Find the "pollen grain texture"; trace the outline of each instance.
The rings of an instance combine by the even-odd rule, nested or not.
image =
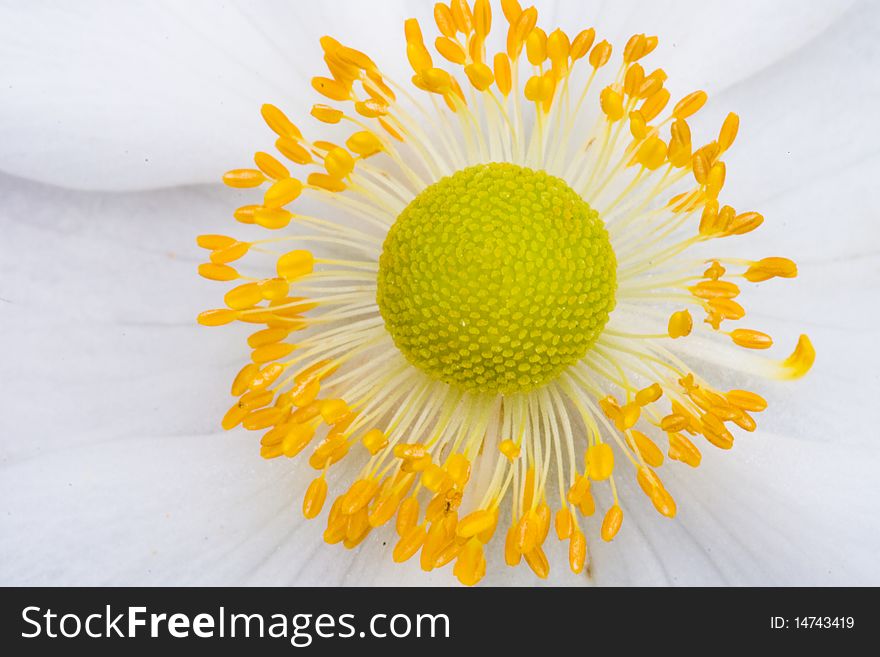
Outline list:
[[[603,329],[615,305],[616,260],[606,229],[597,212],[561,179],[507,162],[468,167],[429,186],[402,211],[386,237],[380,262],[376,300],[386,326],[398,348],[412,364],[434,378],[473,392],[513,393],[532,390],[554,379],[567,367],[582,359]]]

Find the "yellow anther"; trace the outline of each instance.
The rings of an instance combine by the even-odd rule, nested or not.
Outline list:
[[[275,145],[279,152],[291,161],[301,165],[309,164],[313,161],[313,157],[306,148],[293,139],[285,137],[281,137],[275,141]]]
[[[518,0],[501,0],[502,11],[509,24],[514,24],[522,13],[522,9]]]
[[[655,383],[650,386],[641,390],[636,394],[635,399],[636,403],[643,407],[655,402],[663,396],[663,390],[659,383]]]
[[[552,514],[549,505],[543,502],[537,506],[536,510],[539,520],[538,545],[542,545],[545,541],[549,533],[552,518]]]
[[[795,349],[791,355],[785,360],[781,364],[780,376],[785,379],[797,379],[803,376],[811,369],[816,357],[816,352],[808,336],[806,335],[801,335]]]
[[[560,540],[568,539],[571,535],[574,528],[574,523],[571,511],[566,505],[557,511],[555,518],[555,529],[557,537]]]
[[[340,399],[329,399],[321,401],[320,406],[320,413],[325,423],[329,425],[334,424],[347,414],[349,410],[348,406],[344,400]]]
[[[480,532],[477,536],[481,543],[488,544],[492,539],[497,528],[499,513],[498,508],[491,512],[493,516],[493,524]]]
[[[281,359],[285,357],[295,350],[295,345],[287,343],[276,343],[259,347],[252,352],[252,361],[258,364],[262,364]]]
[[[325,468],[337,462],[346,455],[348,448],[348,444],[343,435],[330,433],[316,448],[309,460],[309,464],[312,468],[320,470]]]
[[[547,37],[547,54],[555,68],[563,70],[567,68],[568,61],[571,49],[571,43],[568,36],[560,29],[556,29]]]
[[[718,146],[721,153],[725,152],[731,147],[735,140],[738,132],[740,120],[738,115],[734,113],[729,113],[725,119],[720,130],[718,141]]]
[[[639,146],[634,158],[636,162],[646,169],[652,171],[656,170],[666,162],[667,150],[666,143],[661,139],[657,137],[650,137]]]
[[[304,424],[294,424],[286,429],[281,445],[284,455],[288,458],[292,458],[298,454],[306,448],[315,436],[315,431],[311,426]]]
[[[573,61],[579,60],[586,56],[593,44],[595,39],[595,28],[588,28],[577,34],[571,45],[570,52],[570,56]]]
[[[263,152],[257,152],[254,157],[254,161],[257,167],[269,178],[277,180],[289,177],[290,175],[289,170],[280,161],[270,154]]]
[[[320,391],[320,382],[316,380],[308,380],[297,383],[294,388],[290,391],[293,404],[299,407],[303,407],[312,403],[317,397]]]
[[[693,320],[689,311],[687,309],[675,312],[670,317],[667,328],[668,334],[671,338],[675,339],[688,336],[691,332],[693,327]]]
[[[254,214],[254,223],[262,227],[272,230],[284,228],[289,224],[293,217],[293,213],[283,208],[267,208],[259,207]]]
[[[638,468],[637,480],[644,493],[649,497],[658,512],[667,517],[674,517],[676,510],[676,506],[674,501],[664,487],[661,481],[654,471],[646,467],[642,466]]]
[[[764,219],[762,215],[756,212],[747,212],[736,216],[727,227],[726,232],[731,235],[744,235],[756,229],[763,223]]]
[[[711,312],[722,320],[737,320],[745,317],[745,311],[741,305],[730,299],[709,299],[708,304]]]
[[[793,261],[786,258],[776,257],[768,257],[752,264],[744,274],[744,278],[751,282],[761,282],[775,277],[788,278],[795,278],[798,272],[797,266]]]
[[[367,72],[375,74],[378,73],[378,68],[371,58],[361,51],[345,46],[340,46],[337,51],[336,54],[341,60],[350,65]]]
[[[673,432],[685,430],[689,424],[688,418],[682,415],[673,413],[662,418],[660,424],[661,429],[668,432]]]
[[[473,29],[473,14],[468,4],[467,0],[451,0],[450,6],[451,10],[457,30],[465,35],[469,35]]]
[[[473,10],[473,27],[477,36],[481,38],[485,38],[491,30],[492,18],[491,6],[489,0],[475,0]]]
[[[382,526],[391,520],[396,512],[400,503],[400,498],[396,495],[387,493],[383,490],[378,495],[376,500],[369,510],[368,521],[371,527],[376,528]]]
[[[456,486],[463,488],[469,479],[471,470],[471,465],[469,460],[461,453],[455,453],[449,457],[445,466],[446,471],[452,479]]]
[[[771,347],[773,343],[772,338],[767,334],[751,329],[736,329],[729,334],[733,342],[739,346],[750,349],[767,349]]]
[[[494,75],[497,87],[504,96],[508,96],[512,88],[512,76],[509,57],[504,53],[497,53],[494,59]]]
[[[228,186],[234,188],[251,188],[260,186],[267,179],[261,171],[253,169],[237,169],[226,172],[223,177],[223,182]]]
[[[377,118],[385,116],[389,113],[390,109],[389,105],[383,100],[379,100],[372,98],[362,101],[355,102],[355,109],[357,113],[366,118]]]
[[[610,122],[615,122],[621,119],[624,115],[623,96],[610,85],[602,90],[600,94],[600,106]]]
[[[546,555],[541,547],[537,547],[532,550],[524,554],[527,563],[534,573],[540,578],[545,579],[548,577],[550,570],[549,562]]]
[[[323,507],[326,498],[328,486],[323,474],[312,481],[307,490],[304,497],[302,510],[305,518],[312,519],[318,515]]]
[[[735,406],[745,411],[756,412],[761,412],[767,408],[767,403],[765,399],[759,395],[753,392],[744,390],[732,390],[724,395],[728,401]]]
[[[235,261],[246,255],[250,248],[251,244],[247,242],[236,241],[223,248],[214,250],[210,256],[211,262],[215,264],[227,264]]]
[[[236,280],[239,276],[238,272],[233,268],[227,265],[210,263],[204,263],[199,265],[198,270],[199,275],[207,279],[217,281],[227,281]]]
[[[622,425],[622,414],[620,406],[613,397],[609,396],[598,401],[603,412],[614,424],[618,426]]]
[[[628,63],[637,61],[653,51],[658,42],[657,37],[648,37],[644,34],[638,34],[631,37],[628,41],[624,49],[624,62]]]
[[[396,530],[399,536],[403,536],[409,532],[411,528],[415,527],[418,521],[419,513],[419,505],[418,500],[414,497],[409,497],[401,503],[397,513]]]
[[[208,234],[198,236],[196,241],[198,246],[202,248],[214,251],[224,249],[238,243],[237,239],[224,235]]]
[[[248,345],[254,349],[271,344],[279,342],[287,337],[291,333],[287,330],[279,328],[268,328],[253,333],[248,339]]]
[[[286,416],[286,412],[281,409],[272,407],[254,410],[249,412],[244,418],[242,422],[243,427],[248,430],[257,430],[264,429],[277,424]]]
[[[499,451],[512,462],[519,457],[521,451],[519,446],[512,440],[506,438],[499,446]]]
[[[311,252],[304,250],[294,250],[280,257],[276,265],[276,271],[280,277],[290,281],[300,278],[311,273],[314,267],[314,258]]]
[[[637,430],[632,430],[632,435],[639,453],[646,463],[653,467],[660,467],[664,461],[663,453],[655,443],[643,433]]]
[[[488,66],[482,63],[472,63],[465,67],[465,72],[473,87],[480,91],[485,91],[494,83],[494,75],[492,69]]]
[[[250,382],[260,373],[260,367],[254,363],[249,363],[242,368],[237,374],[233,381],[231,388],[231,394],[234,396],[242,396],[250,387]]]
[[[232,429],[240,424],[248,413],[249,409],[243,407],[240,403],[236,402],[225,414],[221,421],[221,427],[227,431]]]
[[[573,573],[578,574],[582,572],[586,561],[586,539],[584,533],[578,529],[574,529],[571,533],[569,547],[569,565]]]
[[[526,47],[527,57],[530,63],[535,66],[540,66],[547,58],[547,35],[541,28],[535,27],[528,35],[526,39]]]
[[[578,475],[569,489],[567,496],[568,501],[578,506],[590,490],[590,482],[587,475]]]
[[[453,573],[464,586],[471,586],[477,584],[485,573],[485,559],[482,546],[478,539],[473,538],[467,542],[460,552],[453,569]]]
[[[303,138],[300,131],[286,116],[282,111],[275,106],[270,104],[264,104],[261,108],[261,113],[269,128],[280,137],[297,141]]]
[[[603,66],[609,61],[612,53],[612,46],[608,41],[604,40],[594,46],[589,56],[589,64],[595,69],[601,68]]]
[[[349,517],[345,539],[343,544],[346,549],[352,549],[361,543],[373,529],[369,524],[368,509],[362,509],[354,515]]]
[[[454,532],[451,536],[447,534],[447,526],[445,520],[445,516],[441,515],[432,520],[426,535],[420,559],[420,565],[423,570],[428,571],[432,570],[440,553],[454,540]]]
[[[230,290],[224,297],[224,301],[229,308],[236,310],[240,310],[250,308],[261,302],[263,300],[259,285],[256,283],[246,283]]]
[[[426,535],[425,525],[421,524],[410,528],[403,534],[393,550],[392,557],[395,562],[401,563],[406,561],[419,551],[424,543]]]
[[[291,416],[291,421],[295,423],[304,423],[317,417],[320,413],[320,401],[316,400],[311,403],[297,409]]]
[[[448,5],[442,2],[437,2],[434,7],[434,18],[438,29],[444,37],[451,39],[456,38],[456,27],[453,15]]]
[[[726,177],[726,165],[722,162],[716,162],[710,169],[707,177],[705,193],[708,198],[715,200],[723,187]]]
[[[621,431],[629,429],[637,423],[641,413],[641,408],[639,404],[634,402],[626,404],[620,408],[620,419],[618,427]]]
[[[322,77],[314,77],[311,81],[312,87],[320,94],[332,100],[339,101],[345,101],[350,99],[351,95],[351,91],[349,87],[338,81],[330,78]]]
[[[623,88],[625,94],[632,97],[636,97],[641,89],[645,79],[644,69],[640,64],[634,63],[627,68],[624,80],[624,84]]]
[[[521,554],[525,554],[539,545],[539,540],[541,528],[541,520],[538,514],[535,510],[527,510],[520,519],[516,526],[516,548]]]
[[[375,428],[367,432],[362,439],[362,442],[365,448],[373,455],[377,454],[381,450],[385,448],[388,444],[388,440],[383,431],[379,429]]]
[[[629,116],[630,122],[630,131],[635,140],[641,140],[645,138],[648,132],[647,124],[645,119],[641,112],[637,110],[637,111],[630,112]]]
[[[623,512],[621,508],[615,504],[606,513],[603,520],[601,528],[601,537],[604,541],[608,542],[612,541],[619,531],[623,520]]]
[[[518,523],[512,523],[510,526],[506,535],[504,551],[505,559],[505,563],[509,566],[515,566],[520,563],[522,556],[521,552],[517,549],[517,531]]]
[[[537,9],[533,7],[529,7],[521,12],[515,25],[516,37],[523,43],[525,42],[535,28],[538,18],[538,14]]]
[[[299,180],[292,178],[285,178],[274,183],[266,192],[264,196],[264,204],[266,208],[279,208],[290,203],[298,198],[302,190],[302,184]]]
[[[355,165],[354,160],[349,153],[345,149],[337,147],[332,150],[325,156],[324,163],[326,169],[329,174],[335,178],[342,179],[350,175],[353,170]]]
[[[436,464],[430,464],[424,471],[421,478],[422,485],[428,490],[435,493],[439,493],[445,491],[453,485],[452,479],[442,467]]]
[[[656,96],[664,90],[663,86],[668,78],[667,74],[661,69],[656,69],[646,76],[637,92],[637,97],[643,99],[647,102],[647,100]],[[668,101],[668,92],[665,99],[662,102],[661,112]]]
[[[452,63],[459,65],[464,65],[467,59],[467,54],[463,48],[455,41],[442,35],[435,40],[435,47],[441,56]]]
[[[375,479],[369,478],[356,480],[344,496],[340,508],[341,512],[347,515],[351,515],[367,506],[379,490],[379,484]]]
[[[595,481],[600,481],[608,479],[612,473],[614,465],[614,454],[611,446],[606,443],[599,443],[588,448],[586,455],[587,469],[589,478]]]
[[[346,142],[347,148],[351,151],[362,157],[369,157],[383,151],[383,146],[381,141],[374,133],[367,131],[361,131],[352,134]]]
[[[457,535],[464,538],[469,538],[477,535],[493,526],[496,521],[496,515],[493,511],[482,509],[471,513],[464,517],[458,523],[456,531]]]
[[[726,428],[723,423],[718,417],[711,413],[706,413],[700,417],[701,431],[704,437],[712,444],[721,449],[727,450],[732,448],[734,440],[732,435]]]
[[[418,74],[433,67],[433,60],[429,52],[423,43],[408,42],[407,47],[407,56],[410,64],[414,71]]]
[[[344,115],[343,111],[327,105],[317,104],[311,108],[311,115],[320,121],[329,124],[336,124],[340,122]]]
[[[739,287],[733,283],[726,281],[702,281],[689,289],[695,297],[708,300],[720,298],[727,299],[731,299],[735,298],[739,295],[740,291]]]
[[[346,190],[346,185],[340,180],[327,174],[317,172],[313,172],[308,175],[307,181],[310,186],[332,192],[340,192]]]
[[[672,432],[668,434],[669,440],[669,447],[668,454],[669,458],[685,463],[690,466],[695,468],[699,466],[701,461],[701,452],[688,438],[677,432]]]
[[[695,91],[681,99],[675,106],[671,115],[677,119],[685,119],[693,115],[701,109],[706,102],[708,98],[707,94],[703,91]]]
[[[721,278],[726,273],[726,269],[717,261],[713,261],[709,267],[704,271],[703,276],[708,279],[713,280],[717,280]]]
[[[526,99],[532,102],[540,102],[542,99],[542,85],[543,77],[538,75],[533,75],[527,81],[524,90],[524,95]]]

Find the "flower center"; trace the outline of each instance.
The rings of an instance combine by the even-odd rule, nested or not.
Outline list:
[[[401,213],[387,235],[380,260],[377,300],[385,325],[398,348],[412,364],[434,378],[472,391],[514,393],[530,390],[547,383],[584,356],[602,331],[615,304],[616,260],[606,230],[596,211],[561,179],[512,164],[494,163],[466,168],[426,188]]]

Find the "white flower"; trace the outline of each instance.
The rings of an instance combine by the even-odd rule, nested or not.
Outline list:
[[[305,461],[261,461],[248,434],[218,430],[241,336],[201,330],[192,320],[214,289],[195,277],[197,234],[214,232],[234,203],[217,182],[221,172],[245,162],[266,138],[258,108],[269,101],[303,117],[316,98],[307,81],[323,69],[317,38],[326,33],[371,54],[392,77],[408,78],[401,22],[411,14],[430,22],[431,2],[326,2],[309,5],[277,2],[156,4],[88,2],[70,6],[0,6],[0,179],[4,251],[0,295],[5,350],[0,370],[5,385],[0,437],[0,583],[13,584],[445,584],[453,581],[448,569],[423,575],[415,563],[393,565],[380,534],[350,553],[324,547],[321,524],[302,522],[298,504],[310,473]],[[784,333],[809,332],[820,354],[810,378],[770,390],[772,407],[758,431],[724,455],[707,452],[701,469],[678,478],[679,514],[673,523],[660,518],[646,505],[629,505],[626,532],[611,545],[592,540],[593,580],[553,568],[549,582],[560,584],[878,584],[875,555],[880,544],[876,467],[880,448],[872,434],[877,391],[878,251],[877,205],[878,143],[873,117],[880,113],[879,51],[872,30],[880,15],[875,3],[720,3],[616,3],[600,7],[576,2],[540,3],[541,15],[571,31],[592,25],[617,46],[638,31],[661,35],[655,60],[668,71],[674,93],[705,87],[711,97],[704,121],[715,126],[731,108],[744,119],[737,147],[730,155],[727,194],[769,218],[753,248],[794,257],[801,276],[782,296],[754,295],[748,316]],[[534,583],[526,569],[491,568],[485,581],[494,584]]]

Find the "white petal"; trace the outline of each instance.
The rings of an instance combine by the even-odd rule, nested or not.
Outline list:
[[[280,2],[123,4],[93,0],[73,6],[0,7],[0,57],[17,65],[6,69],[0,91],[0,138],[6,146],[0,154],[0,170],[46,182],[87,189],[139,189],[216,180],[220,171],[249,164],[253,150],[272,146],[257,109],[262,102],[275,102],[296,117],[306,117],[309,106],[321,99],[309,89],[309,78],[323,70],[317,38],[328,32],[371,53],[390,75],[407,81],[401,21],[410,14],[421,17],[427,33],[433,33],[429,4],[398,0],[376,4],[338,0],[303,6]],[[658,64],[674,66],[671,89],[689,91],[694,87],[723,88],[766,66],[813,37],[848,6],[844,3],[749,3],[734,10],[719,2],[629,3],[583,8],[579,2],[538,3],[545,15],[541,24],[561,23],[573,31],[593,22],[620,47],[633,31],[643,30],[664,36]],[[496,7],[496,26],[505,23]],[[677,52],[685,59],[676,66]]]
[[[250,164],[254,150],[271,147],[274,140],[258,113],[263,102],[272,102],[290,111],[290,116],[306,118],[311,104],[321,101],[308,82],[326,71],[317,39],[330,32],[373,52],[384,53],[391,37],[396,46],[402,42],[402,17],[407,16],[407,1],[368,3],[335,0],[318,3],[250,2],[125,3],[91,0],[75,5],[0,6],[0,59],[17,65],[4,67],[0,87],[0,170],[41,181],[85,189],[137,189],[218,180],[224,170]]]
[[[632,34],[643,33],[658,36],[660,41],[656,53],[645,59],[645,68],[662,67],[670,76],[667,86],[674,92],[685,93],[702,88],[711,95],[750,76],[788,55],[816,37],[846,11],[852,2],[831,3],[790,0],[770,3],[750,0],[733,5],[722,0],[669,0],[646,3],[638,0],[587,3],[559,0],[556,4],[558,9],[540,23],[545,27],[559,23],[573,34],[587,27],[595,27],[599,38],[607,38],[619,52]]]

